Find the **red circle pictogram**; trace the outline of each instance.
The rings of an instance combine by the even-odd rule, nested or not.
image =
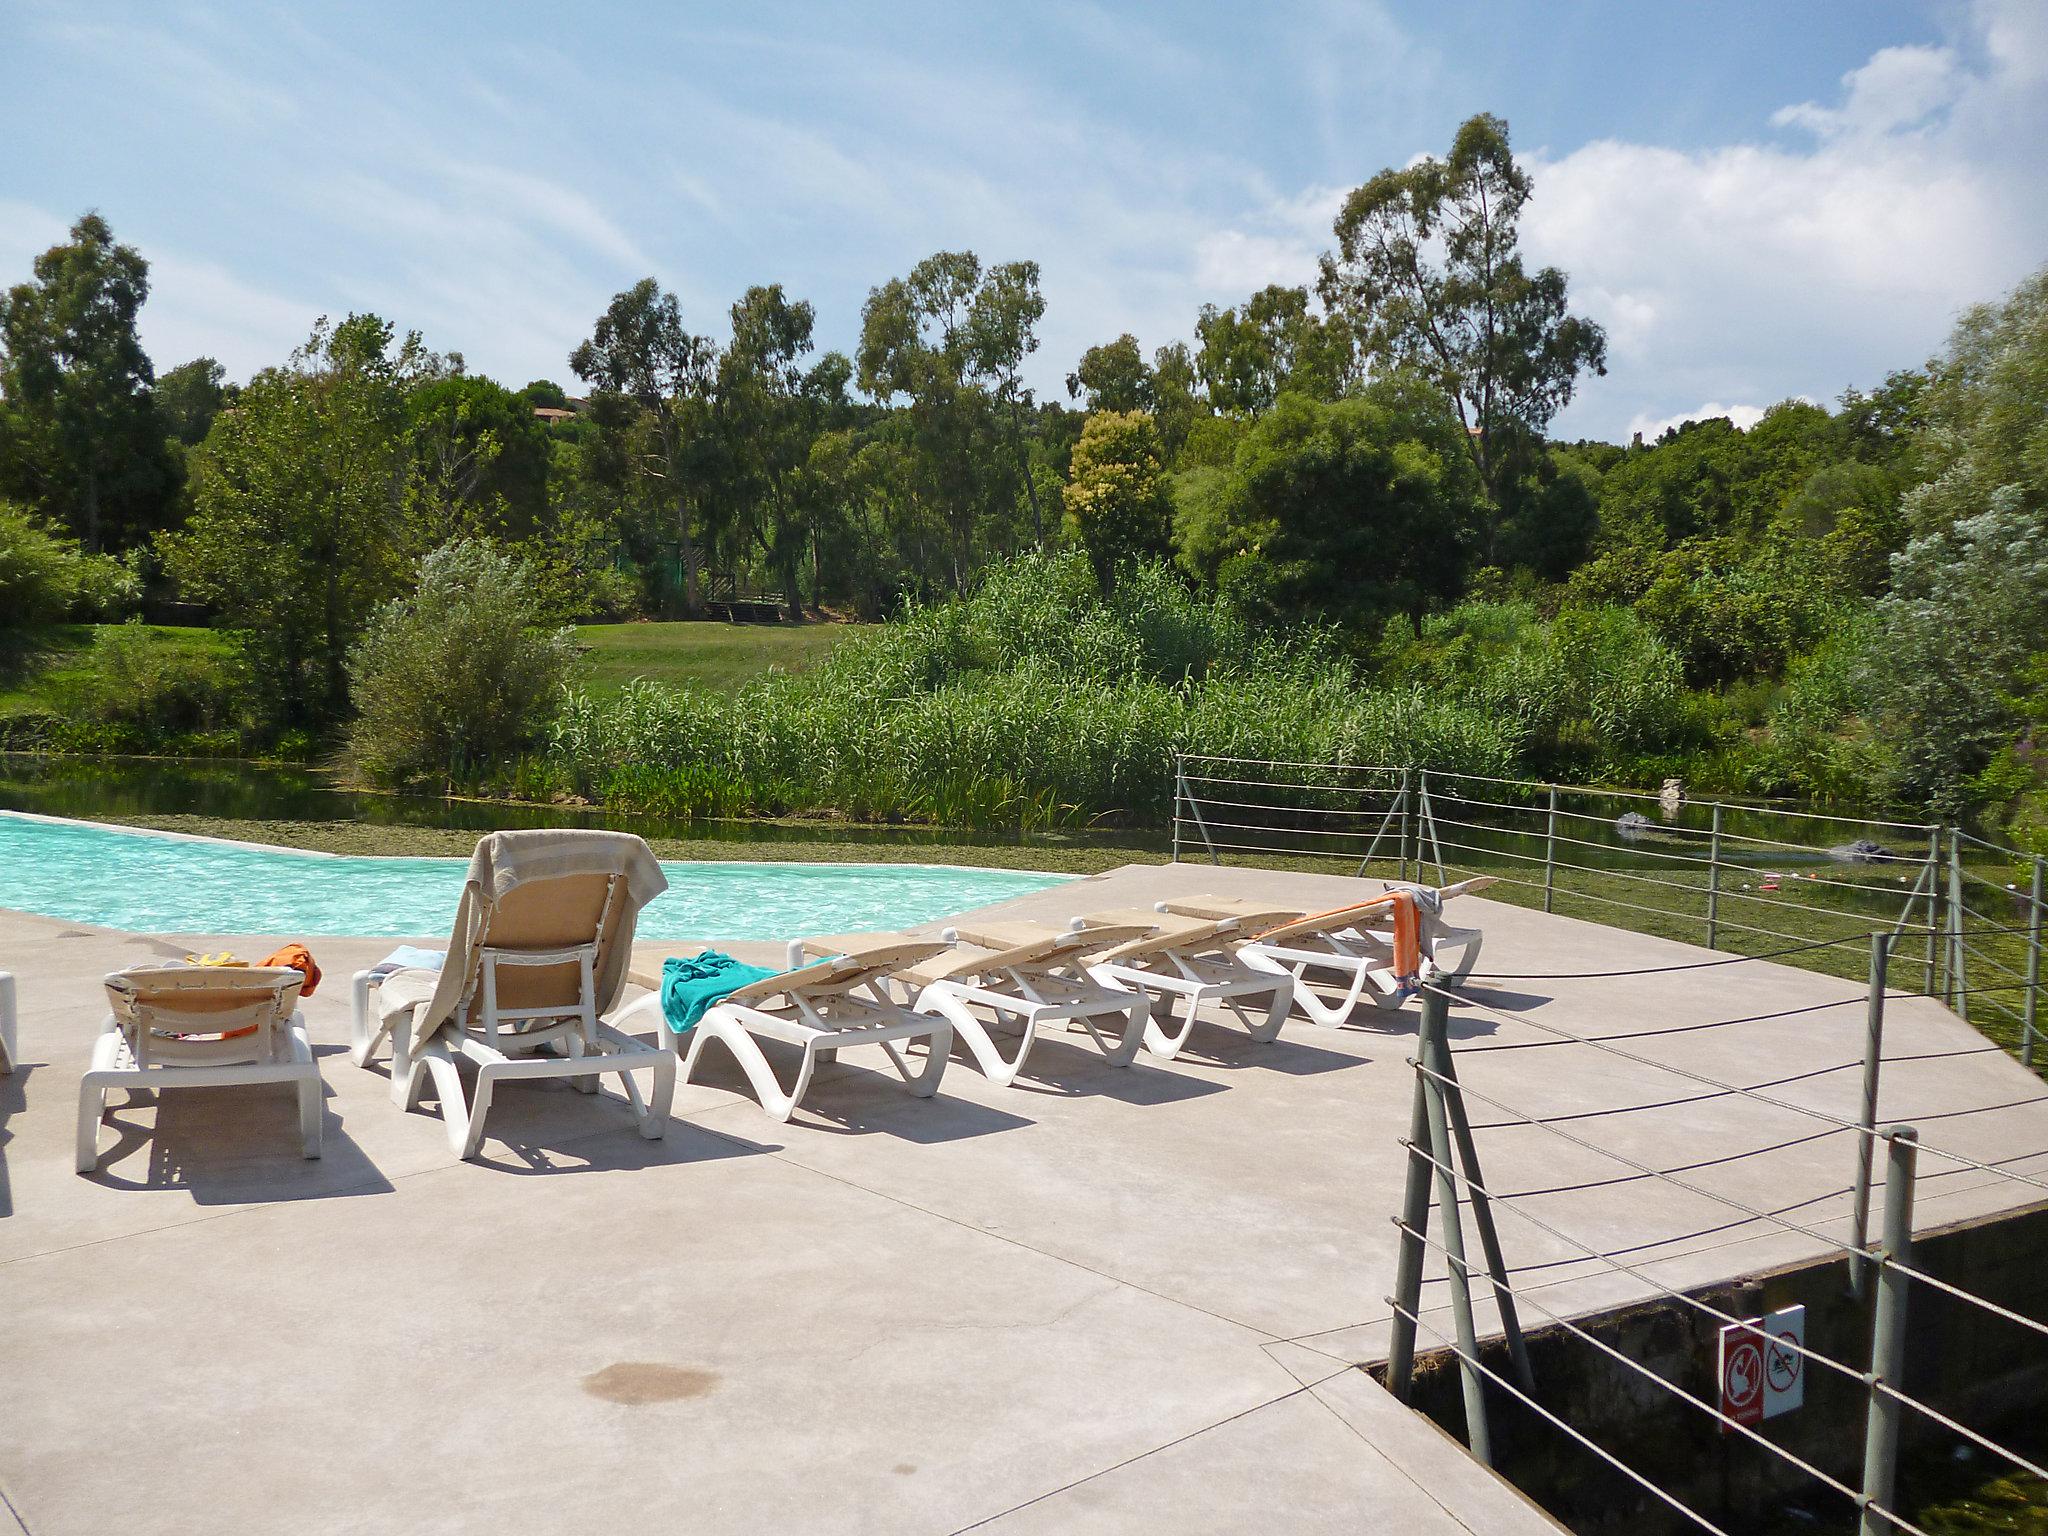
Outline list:
[[[1724,1363],[1722,1387],[1728,1412],[1743,1413],[1758,1401],[1764,1388],[1764,1363],[1762,1350],[1756,1340],[1747,1338],[1730,1346]]]

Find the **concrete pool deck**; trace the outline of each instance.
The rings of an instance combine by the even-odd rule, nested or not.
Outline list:
[[[769,1121],[721,1054],[679,1095],[666,1141],[640,1141],[620,1100],[545,1086],[501,1093],[479,1165],[454,1160],[436,1114],[393,1109],[383,1076],[346,1060],[348,972],[383,955],[391,940],[321,940],[326,982],[305,1008],[329,1093],[325,1158],[300,1160],[283,1091],[216,1089],[113,1110],[94,1178],[70,1171],[77,1084],[102,1012],[105,970],[201,948],[264,952],[250,935],[140,936],[0,912],[0,966],[18,977],[21,1068],[0,1084],[0,1513],[30,1532],[549,1532],[650,1524],[699,1532],[1242,1531],[1554,1532],[1559,1527],[1354,1367],[1385,1352],[1416,1009],[1330,1032],[1296,1021],[1268,1047],[1224,1027],[1200,1030],[1182,1060],[1110,1069],[1080,1036],[1042,1042],[1017,1088],[997,1090],[957,1058],[936,1101],[917,1101],[859,1054],[822,1071],[795,1124]],[[1813,1121],[1461,1007],[1451,1019],[1488,1180],[1555,1226],[1678,1285],[1735,1277],[1825,1248],[1628,1170],[1487,1107],[1480,1094],[1568,1122],[1575,1135],[1833,1233],[1847,1207],[1851,1143]],[[1837,1113],[1854,1113],[1863,1030],[1862,986],[1762,962],[1622,980],[1474,981],[1473,995],[1575,1032],[1625,1037],[1632,1051]],[[1935,1003],[1891,1005],[1882,1117],[1917,1122],[1926,1142],[2038,1175],[2048,1168],[2048,1091]],[[1713,958],[1691,947],[1467,897],[1451,914],[1488,932],[1481,972],[1618,970]],[[1002,904],[1003,914],[1053,917],[1211,890],[1325,907],[1379,888],[1335,877],[1184,866],[1135,866]],[[1523,1285],[1560,1313],[1608,1306],[1645,1290],[1504,1213],[1501,1238]],[[1921,1227],[2031,1204],[2027,1187],[1922,1158]],[[1779,1018],[1672,1034],[1672,1027],[1768,1013]],[[1447,1329],[1436,1266],[1424,1300]]]

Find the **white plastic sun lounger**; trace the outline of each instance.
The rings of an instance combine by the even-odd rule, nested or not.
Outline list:
[[[1112,1066],[1130,1066],[1144,1040],[1151,1013],[1145,992],[1107,986],[1090,974],[1089,964],[1107,950],[1145,935],[1156,922],[1093,924],[1077,919],[1077,926],[1058,930],[1025,923],[999,923],[948,931],[962,946],[953,953],[905,973],[919,1012],[944,1016],[989,1080],[1001,1087],[1015,1083],[1041,1030],[1059,1022],[1083,1027]],[[979,1010],[985,1010],[997,1024],[1013,1023],[1022,1030],[1015,1056],[1005,1058]],[[1097,1024],[1123,1020],[1113,1044]]]
[[[817,1063],[833,1061],[839,1049],[879,1045],[915,1096],[935,1095],[950,1055],[952,1028],[945,1019],[918,1015],[888,996],[884,984],[907,968],[947,947],[942,941],[872,934],[793,942],[789,947],[790,970],[741,986],[710,1007],[693,1027],[679,1035],[671,1028],[663,1008],[660,974],[635,972],[630,979],[650,990],[620,1013],[619,1020],[652,1013],[683,1055],[682,1080],[689,1083],[707,1043],[716,1040],[733,1054],[767,1114],[787,1123],[807,1092]],[[801,1060],[791,1087],[785,1091],[759,1043],[762,1038],[800,1047]],[[915,1072],[898,1042],[926,1041],[925,1061]],[[826,956],[808,965],[802,963],[805,951]]]
[[[600,1020],[623,988],[638,910],[667,886],[645,842],[629,834],[574,830],[495,832],[480,841],[470,866],[444,966],[440,971],[402,970],[380,979],[359,973],[352,1059],[366,1067],[386,1036],[392,1044],[391,1098],[404,1109],[415,1107],[426,1076],[432,1076],[451,1147],[465,1160],[477,1155],[497,1083],[567,1077],[580,1092],[595,1094],[602,1075],[617,1075],[644,1138],[664,1136],[677,1068],[673,1052],[636,1040]],[[474,1098],[466,1097],[458,1062],[475,1068]],[[651,1072],[651,1093],[643,1099],[632,1073]],[[377,993],[375,1022],[367,1000]]]
[[[318,1159],[322,1149],[322,1083],[297,1003],[304,976],[297,968],[200,966],[174,962],[134,967],[104,977],[110,1010],[81,1083],[76,1139],[76,1171],[91,1174],[98,1162],[98,1135],[108,1092],[269,1083],[288,1083],[296,1089],[303,1156]]]
[[[1343,1026],[1363,1000],[1382,1010],[1397,1009],[1405,998],[1395,971],[1390,907],[1380,898],[1333,911],[1301,916],[1259,932],[1238,950],[1245,965],[1295,981],[1293,1004],[1314,1022],[1325,1027]],[[1388,893],[1407,890],[1416,900],[1420,957],[1432,976],[1455,981],[1467,975],[1476,964],[1484,934],[1478,929],[1453,928],[1441,920],[1443,901],[1490,886],[1495,877],[1481,876],[1438,889],[1418,886],[1389,886]],[[1235,914],[1254,904],[1223,898],[1199,897],[1165,902],[1168,912],[1211,919]],[[1335,1002],[1325,1000],[1307,981],[1315,973],[1333,974],[1344,989]]]
[[[1262,970],[1246,963],[1237,952],[1252,933],[1300,915],[1299,908],[1274,908],[1251,902],[1244,911],[1211,918],[1191,918],[1167,912],[1164,902],[1153,912],[1112,912],[1089,918],[1089,922],[1153,923],[1153,932],[1105,951],[1089,965],[1090,974],[1109,987],[1144,992],[1154,1007],[1145,1031],[1145,1049],[1166,1060],[1174,1060],[1192,1034],[1199,1010],[1206,1004],[1221,1002],[1257,1042],[1274,1040],[1292,1008],[1296,979],[1291,973]],[[1178,998],[1182,1009],[1178,1024],[1174,1025],[1173,1000]]]
[[[8,973],[0,971],[0,1075],[12,1074],[18,1051],[16,1003],[14,977]]]

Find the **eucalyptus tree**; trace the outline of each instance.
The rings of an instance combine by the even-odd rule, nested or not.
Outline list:
[[[864,306],[857,379],[862,390],[883,404],[907,396],[916,467],[916,495],[942,511],[952,532],[952,584],[962,593],[975,560],[976,532],[1001,510],[993,462],[1002,451],[1010,458],[1010,478],[1031,506],[1034,536],[1042,541],[1044,529],[1024,438],[1024,418],[1032,397],[1021,381],[1022,360],[1038,346],[1034,328],[1043,311],[1036,263],[1015,262],[984,271],[974,253],[942,251],[922,261],[907,275],[873,289]]]
[[[1068,396],[1080,401],[1086,410],[1118,412],[1151,411],[1157,403],[1153,377],[1134,334],[1125,332],[1114,341],[1087,348],[1075,370],[1065,377]]]
[[[1251,296],[1240,309],[1203,305],[1196,325],[1199,350],[1194,358],[1212,407],[1229,415],[1252,417],[1271,409],[1281,391],[1291,389],[1319,400],[1337,399],[1353,376],[1349,327],[1329,323],[1313,311],[1306,288],[1270,285]]]
[[[725,434],[728,481],[734,493],[738,537],[752,544],[781,582],[793,617],[803,612],[800,566],[809,552],[817,585],[820,521],[829,514],[831,497],[822,494],[811,451],[820,436],[840,425],[847,411],[846,387],[852,365],[841,353],[829,352],[808,368],[803,360],[813,351],[814,310],[807,301],[789,301],[780,284],[752,287],[731,309],[732,340],[718,365],[718,415]]]
[[[1505,120],[1478,114],[1461,125],[1447,159],[1427,157],[1401,169],[1386,169],[1350,194],[1333,224],[1338,248],[1321,258],[1320,294],[1329,312],[1353,325],[1360,347],[1383,371],[1412,370],[1440,393],[1466,429],[1467,448],[1486,495],[1480,554],[1489,561],[1507,488],[1557,412],[1569,402],[1582,372],[1604,373],[1605,334],[1597,324],[1567,312],[1567,276],[1554,266],[1527,271],[1519,250],[1519,219],[1533,188],[1530,177],[1513,159]]]
[[[91,212],[72,225],[68,239],[35,257],[32,279],[0,293],[0,494],[11,494],[68,528],[90,553],[131,543],[163,523],[176,474],[165,450],[152,396],[153,368],[137,334],[137,316],[149,293],[148,264],[134,247],[117,243],[106,220]]]
[[[634,446],[634,471],[652,496],[659,495],[672,511],[684,578],[683,610],[692,615],[699,609],[700,571],[692,457],[702,451],[709,397],[716,375],[718,354],[715,342],[684,329],[677,297],[663,291],[651,277],[616,295],[587,338],[568,357],[569,368],[596,389],[633,400],[644,415],[647,430]]]

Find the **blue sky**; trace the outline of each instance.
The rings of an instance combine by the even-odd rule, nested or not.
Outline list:
[[[680,295],[693,329],[723,335],[726,308],[749,283],[779,281],[817,305],[821,343],[850,348],[867,289],[941,247],[1041,262],[1048,307],[1030,381],[1052,394],[1086,345],[1131,329],[1148,348],[1189,335],[1202,302],[1233,303],[1267,281],[1309,282],[1341,195],[1382,167],[1445,148],[1463,116],[1500,112],[1537,181],[1524,244],[1570,272],[1575,306],[1610,327],[1611,374],[1586,386],[1559,430],[1612,437],[1707,409],[1747,414],[1791,394],[1825,400],[1937,348],[1960,306],[1998,293],[2048,257],[2048,5],[2035,0],[1828,4],[1454,3],[1279,5],[520,5],[187,6],[0,2],[0,281],[13,281],[78,212],[94,206],[154,263],[143,334],[160,368],[209,352],[238,376],[283,357],[320,314],[371,308],[506,382],[569,377],[564,358],[614,291],[650,272]]]

